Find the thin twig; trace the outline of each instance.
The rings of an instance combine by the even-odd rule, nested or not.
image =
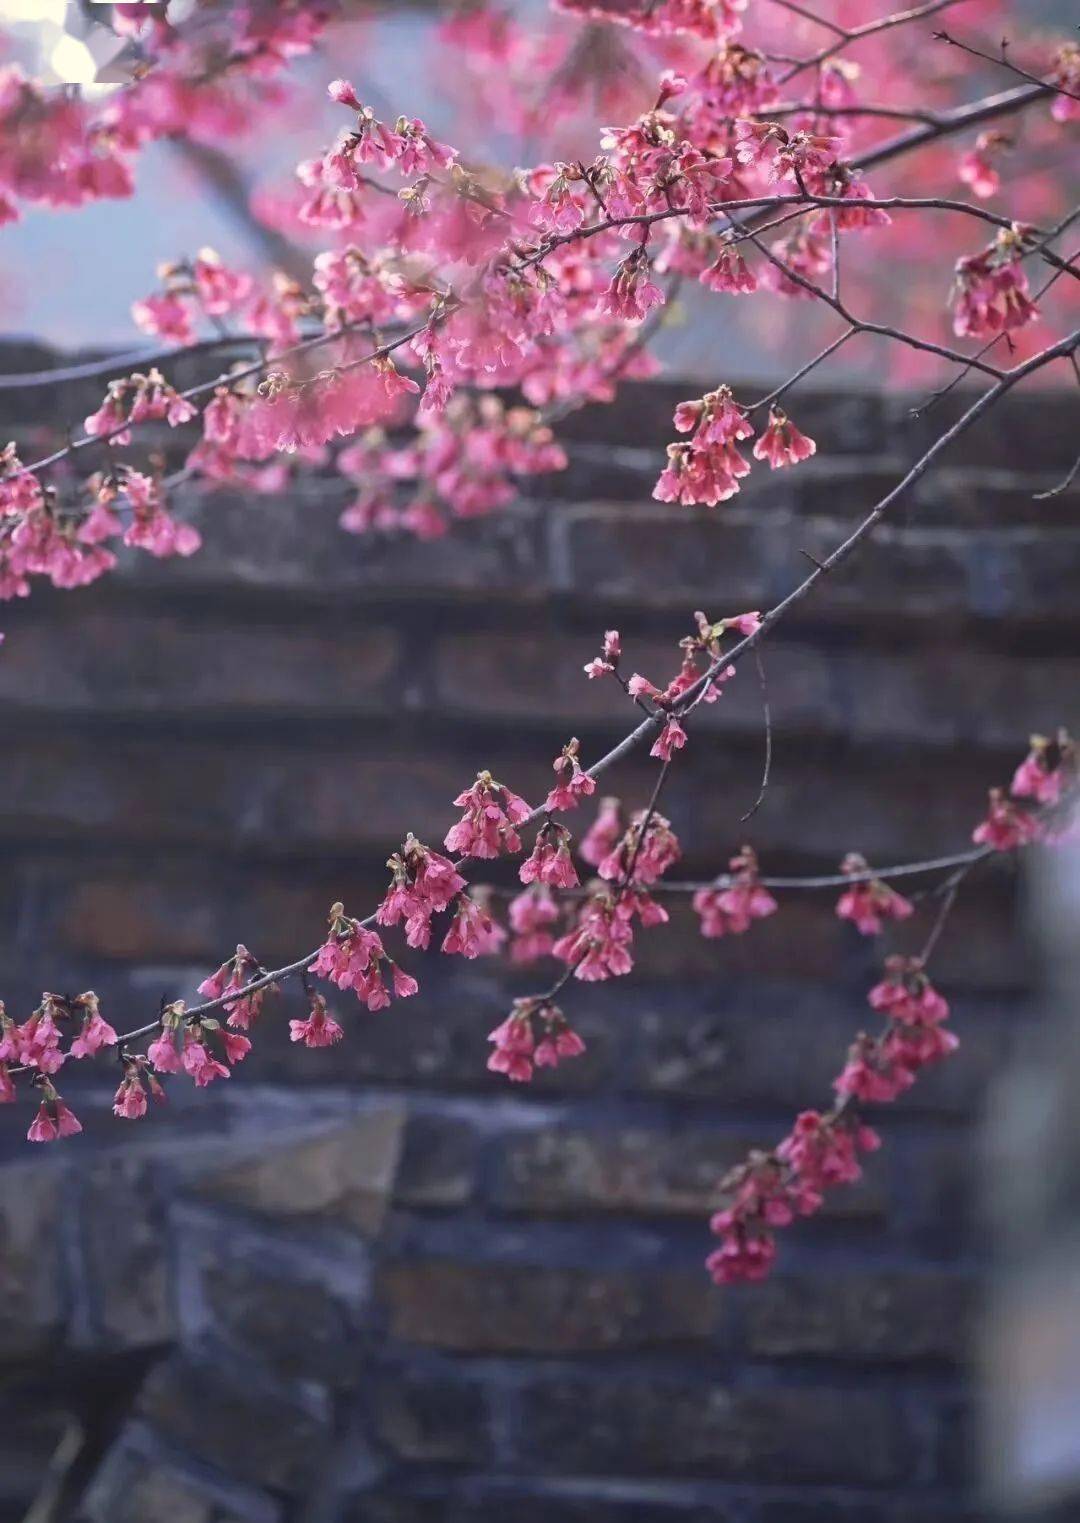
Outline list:
[[[1041,501],[1051,499],[1064,493],[1069,489],[1080,473],[1080,455],[1078,455],[1068,473],[1060,483],[1048,490],[1034,494],[1033,501]]]
[[[765,734],[765,753],[763,771],[758,794],[752,806],[740,819],[740,823],[746,823],[758,811],[765,798],[769,783],[772,759],[773,742],[771,716],[763,659],[759,647],[754,652],[762,697],[764,730]]]
[[[773,3],[798,16],[834,33],[847,42],[851,35],[848,29],[827,18],[820,16],[792,0],[773,0]]]
[[[972,56],[1004,68],[1027,81],[1045,86],[1046,89],[1076,101],[1080,101],[1080,95],[1065,86],[1043,79],[1014,63],[1007,55],[1008,40],[1003,38],[1000,54],[995,55],[963,41],[943,30],[933,32],[934,38],[955,47]]]
[[[856,326],[849,326],[838,338],[834,340],[781,385],[773,391],[746,408],[747,413],[751,413],[775,402],[826,359],[860,331]]]
[[[960,886],[970,871],[973,864],[967,864],[958,868],[937,891],[943,895],[942,902],[925,943],[919,955],[919,962],[924,965],[928,962],[939,940],[956,901]]]

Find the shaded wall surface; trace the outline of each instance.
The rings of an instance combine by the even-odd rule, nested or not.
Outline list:
[[[855,1031],[880,951],[834,919],[833,899],[787,896],[775,919],[732,942],[703,942],[685,908],[644,938],[632,978],[570,992],[589,1055],[521,1091],[484,1072],[485,1034],[532,981],[492,964],[413,956],[421,996],[375,1016],[337,1000],[348,1038],[331,1051],[295,1050],[281,1034],[299,995],[282,996],[242,1072],[197,1098],[173,1083],[167,1109],[137,1127],[111,1118],[109,1065],[66,1085],[87,1129],[73,1145],[40,1150],[23,1142],[25,1108],[1,1115],[0,1518],[17,1520],[50,1474],[62,1516],[112,1523],[420,1523],[429,1519],[902,1523],[973,1517],[970,1347],[982,1262],[972,1138],[985,1088],[1036,1019],[1011,870],[999,864],[965,888],[935,962],[963,1049],[891,1111],[865,1181],[784,1238],[777,1274],[762,1288],[716,1291],[702,1272],[717,1178],[750,1145],[775,1141],[798,1108],[821,1101]],[[508,513],[458,529],[442,545],[370,544],[340,534],[327,488],[247,505],[223,492],[197,509],[207,548],[187,564],[135,563],[103,585],[3,609],[0,962],[9,1010],[25,1014],[43,989],[96,989],[119,1028],[150,1018],[161,996],[186,994],[242,938],[270,966],[316,945],[332,899],[366,914],[385,885],[384,860],[408,829],[436,841],[452,818],[448,800],[484,765],[531,799],[548,786],[551,758],[572,732],[594,756],[628,725],[617,695],[581,675],[603,627],[619,624],[632,667],[664,678],[696,606],[717,617],[770,603],[840,537],[952,409],[912,424],[899,400],[807,393],[793,411],[821,452],[796,474],[765,474],[719,513],[674,510],[648,501],[679,387],[648,387],[567,423],[572,468]],[[880,863],[963,848],[991,783],[1005,781],[1031,730],[1049,730],[1076,672],[1078,501],[1032,502],[1074,450],[1067,404],[1019,397],[917,488],[863,554],[803,605],[765,650],[776,750],[766,803],[744,828],[762,768],[761,691],[748,665],[698,724],[665,796],[690,876],[717,871],[748,834],[772,871],[828,869],[850,848]],[[82,416],[86,393],[0,393],[10,432],[41,438],[42,408]],[[653,767],[637,756],[609,781],[632,804],[646,798]],[[4,370],[42,358],[8,353]]]

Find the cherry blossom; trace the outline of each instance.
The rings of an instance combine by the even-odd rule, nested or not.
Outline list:
[[[477,858],[495,858],[504,852],[512,854],[521,850],[521,842],[515,827],[528,818],[530,811],[524,800],[493,778],[489,772],[478,773],[475,784],[458,795],[454,801],[455,806],[465,810],[461,821],[447,832],[444,843],[450,851]]]
[[[210,1000],[217,1000],[235,992],[239,997],[224,1004],[230,1026],[246,1031],[254,1024],[261,1011],[266,997],[276,986],[271,983],[255,990],[248,990],[247,986],[254,980],[263,976],[265,969],[243,944],[238,944],[234,956],[221,965],[216,972],[198,985],[198,992]]]
[[[663,302],[663,293],[657,285],[648,279],[649,259],[643,247],[640,247],[621,261],[602,299],[601,310],[604,314],[630,322],[641,322],[651,309]]]
[[[654,809],[639,811],[632,815],[629,826],[597,868],[600,877],[611,882],[647,886],[656,882],[681,855],[681,848],[668,820]]]
[[[867,881],[855,883],[841,895],[836,907],[836,913],[839,918],[851,921],[862,935],[880,935],[885,919],[902,920],[909,918],[915,912],[912,903],[879,879],[873,877]],[[848,853],[841,863],[841,870],[850,875],[860,875],[868,872],[868,864],[862,856],[856,853]]]
[[[550,33],[498,9],[468,6],[441,21],[440,45],[456,49],[448,89],[474,97],[478,141],[440,142],[419,117],[368,105],[347,78],[329,82],[336,131],[253,206],[310,252],[310,267],[270,276],[231,265],[210,248],[164,260],[131,309],[135,327],[174,350],[237,350],[184,393],[156,366],[110,379],[79,434],[27,466],[11,444],[0,453],[0,598],[26,598],[37,578],[73,590],[110,574],[132,549],[163,559],[197,553],[201,538],[186,516],[187,482],[273,494],[316,472],[343,485],[342,530],[432,540],[512,506],[522,481],[565,468],[560,419],[585,403],[610,404],[625,382],[657,373],[653,333],[679,314],[678,286],[689,281],[728,319],[761,312],[754,338],[776,319],[774,296],[797,299],[840,330],[816,358],[797,357],[770,396],[749,404],[722,382],[675,407],[674,433],[652,494],[658,502],[713,508],[735,496],[758,462],[786,469],[818,449],[777,405],[855,334],[943,367],[942,395],[971,370],[988,389],[960,425],[1021,380],[1077,353],[1065,336],[1034,352],[1027,329],[1052,327],[1069,264],[1056,250],[1054,185],[1033,178],[1024,133],[1004,122],[1015,106],[990,95],[951,112],[955,81],[944,80],[931,102],[893,98],[888,35],[906,18],[834,35],[818,56],[789,58],[790,15],[760,15],[741,0],[560,0],[560,9],[591,24]],[[68,1060],[120,1059],[114,1115],[139,1120],[164,1093],[157,1074],[212,1084],[246,1060],[267,995],[299,977],[307,1013],[288,1022],[293,1043],[332,1047],[345,1033],[309,977],[352,992],[373,1012],[417,992],[417,981],[386,952],[381,931],[427,949],[439,915],[441,951],[470,959],[502,951],[518,967],[549,955],[562,964],[552,990],[520,998],[489,1036],[488,1069],[521,1083],[585,1051],[556,996],[632,971],[637,932],[667,921],[669,894],[690,894],[706,938],[741,933],[778,910],[749,845],[707,886],[671,882],[682,847],[656,801],[686,747],[698,704],[718,701],[740,658],[813,583],[778,592],[776,606],[714,620],[698,610],[670,671],[657,679],[625,666],[620,632],[610,628],[584,670],[637,704],[637,729],[609,754],[586,766],[576,737],[553,760],[554,783],[538,811],[485,770],[458,796],[442,854],[410,835],[389,859],[390,885],[365,920],[334,904],[321,946],[272,973],[243,944],[197,987],[202,1004],[163,1001],[148,1024],[120,1037],[94,996],[48,993],[24,1020],[0,1012],[0,1102],[40,1092],[28,1138],[44,1142],[82,1130],[52,1082]],[[33,207],[67,208],[132,194],[139,153],[163,137],[210,143],[275,126],[291,59],[310,53],[331,18],[329,6],[284,0],[279,5],[197,7],[194,18],[147,6],[110,6],[108,22],[139,56],[132,79],[105,97],[45,89],[12,64],[0,69],[0,224]],[[860,1108],[895,1100],[958,1045],[926,964],[944,920],[936,919],[922,955],[893,955],[867,997],[883,1029],[855,1034],[826,1110],[804,1110],[775,1149],[755,1151],[723,1180],[710,1270],[719,1283],[762,1279],[776,1258],[776,1231],[819,1209],[828,1189],[854,1181],[877,1141]],[[1008,790],[994,789],[959,874],[987,855],[1065,836],[1078,779],[1074,744],[1064,732],[1034,739]],[[597,777],[639,743],[660,765],[649,805],[626,811],[606,796],[577,850],[600,877],[581,887],[563,814],[597,792]],[[913,905],[851,854],[836,914],[869,935],[913,916]],[[983,130],[959,155],[937,150],[946,182],[941,194],[907,195],[902,173],[878,197],[865,175],[975,121]],[[1030,136],[1040,154],[1077,115],[1080,51],[1071,40],[1054,52]],[[923,301],[915,270],[921,250],[956,261],[953,292],[913,328],[865,317],[883,273],[899,311]],[[492,908],[507,888],[473,882],[471,863],[521,853],[524,826],[540,821],[501,926]],[[537,141],[541,160],[509,172],[482,148],[494,128]],[[933,317],[949,304],[954,334],[977,345],[949,350]],[[837,549],[844,554],[874,525],[895,491]],[[935,444],[896,489],[922,474]],[[882,117],[911,118],[897,137]],[[596,99],[605,127],[581,107]]]
[[[370,1011],[386,1008],[391,1002],[391,996],[408,997],[417,991],[417,981],[403,973],[386,953],[379,935],[345,914],[342,903],[334,903],[329,914],[330,933],[311,964],[311,973],[325,978],[341,990],[352,990]],[[389,989],[385,982],[387,971],[391,980]]]
[[[1038,317],[1038,311],[1029,294],[1028,278],[1021,262],[1029,236],[1028,230],[1018,225],[999,231],[993,244],[979,253],[962,257],[956,263],[954,293],[954,330],[959,336],[972,337],[991,336],[1023,327]]]
[[[394,876],[376,913],[380,925],[392,926],[404,921],[407,942],[410,946],[424,948],[430,944],[430,923],[433,915],[446,910],[460,890],[465,887],[465,880],[450,860],[422,844],[410,834],[400,850],[387,861]]]
[[[553,764],[558,781],[548,795],[543,808],[549,812],[564,811],[576,807],[581,800],[592,795],[596,787],[595,780],[582,770],[579,759],[580,744],[575,736],[564,748]],[[609,640],[605,638],[605,662],[613,655],[617,662],[618,650],[609,651]],[[616,648],[619,640],[616,632],[608,632],[615,635]]]
[[[289,1022],[291,1042],[301,1042],[309,1048],[328,1046],[340,1041],[344,1035],[342,1027],[328,1014],[326,999],[315,991],[309,994],[309,1014],[304,1020],[293,1019]]]
[[[495,1045],[486,1065],[490,1071],[502,1074],[514,1082],[529,1082],[536,1068],[558,1066],[561,1061],[582,1055],[586,1050],[584,1041],[569,1025],[560,1008],[545,999],[526,998],[515,1000],[509,1016],[489,1034],[488,1040]]]
[[[1066,731],[1061,730],[1053,740],[1038,735],[1031,737],[1031,748],[1029,754],[1016,770],[1010,785],[1010,791],[1014,798],[1029,798],[1042,805],[1055,805],[1061,801],[1065,791],[1075,788],[1080,764],[1076,747]]]
[[[1048,79],[1062,92],[1055,95],[1051,104],[1051,116],[1059,123],[1069,123],[1080,119],[1080,73],[1080,44],[1071,40],[1058,47]]]
[[[1041,831],[1039,820],[1027,810],[1009,799],[1001,789],[996,788],[989,790],[989,806],[987,816],[972,833],[972,840],[977,844],[989,846],[998,851],[1008,851],[1028,844],[1039,839]]]
[[[549,820],[540,827],[532,853],[522,864],[518,874],[524,884],[540,883],[557,888],[575,888],[579,881],[570,853],[570,835],[566,829]]]
[[[775,406],[770,409],[768,425],[754,445],[753,454],[756,459],[768,462],[772,470],[796,464],[812,456],[816,451],[816,443],[798,430],[781,409]]]
[[[141,1081],[138,1070],[134,1065],[129,1065],[114,1097],[113,1112],[117,1117],[125,1119],[139,1119],[146,1115],[148,1105],[147,1093]]]
[[[78,1119],[65,1103],[51,1083],[46,1080],[42,1086],[42,1099],[27,1133],[28,1140],[34,1142],[44,1142],[74,1135],[82,1132],[82,1126]]]
[[[508,906],[508,919],[512,935],[508,949],[510,962],[521,965],[531,963],[552,953],[554,938],[550,928],[559,920],[559,908],[548,886],[541,882],[534,882],[511,900]]]
[[[885,1013],[893,1020],[911,1024],[937,1023],[947,1018],[949,1011],[948,1004],[929,982],[920,959],[894,955],[885,960],[885,978],[871,989],[867,998],[872,1008]]]
[[[740,935],[749,930],[753,920],[770,917],[778,908],[776,900],[758,881],[759,872],[756,854],[751,847],[746,846],[729,862],[732,878],[728,886],[698,890],[693,897],[693,907],[701,920],[701,934],[710,939],[732,934]]]
[[[984,199],[992,197],[1000,190],[1001,178],[993,160],[1001,150],[1010,146],[1012,141],[1010,135],[999,130],[990,130],[979,134],[972,148],[959,159],[957,166],[957,174],[960,181],[969,186],[976,196]]]

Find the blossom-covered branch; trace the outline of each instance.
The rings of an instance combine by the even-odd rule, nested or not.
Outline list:
[[[1024,266],[1035,257],[1074,277],[1079,272],[1051,248],[1052,234],[1017,217],[948,195],[873,194],[863,176],[958,133],[1061,95],[1054,84],[1038,82],[935,112],[911,131],[876,141],[845,51],[883,45],[943,7],[930,3],[849,29],[797,8],[804,21],[829,26],[831,41],[783,71],[770,62],[768,5],[752,14],[764,40],[758,49],[737,37],[750,8],[730,0],[670,0],[645,7],[563,5],[569,12],[608,13],[678,51],[682,72],[663,71],[648,106],[624,126],[606,130],[594,159],[556,160],[508,176],[437,140],[417,117],[383,122],[344,78],[329,91],[350,122],[325,153],[298,166],[297,224],[335,240],[315,257],[310,285],[281,277],[265,285],[207,252],[165,267],[163,289],[134,305],[139,325],[187,351],[207,324],[227,343],[230,325],[259,339],[265,353],[179,394],[153,369],[114,380],[84,434],[24,467],[12,448],[0,475],[0,596],[26,596],[34,576],[77,587],[110,570],[120,541],[157,555],[193,553],[198,534],[172,519],[163,473],[124,452],[145,422],[203,430],[185,465],[189,477],[279,491],[298,470],[334,468],[357,488],[341,522],[350,532],[404,530],[426,538],[444,533],[452,519],[491,513],[513,498],[515,478],[559,469],[565,458],[545,418],[586,401],[610,401],[618,384],[655,368],[643,331],[665,302],[655,271],[731,296],[763,294],[829,305],[857,333],[870,333],[960,368],[999,377],[1000,367],[901,324],[855,316],[839,289],[839,255],[850,234],[896,237],[906,220],[945,213],[994,228],[993,241],[957,263],[953,328],[963,339],[1019,333],[1038,318]],[[273,18],[257,8],[234,19],[235,37],[173,28],[164,10],[152,24],[132,8],[118,22],[139,43],[145,71],[105,114],[117,142],[140,121],[147,93],[189,106],[237,70],[263,76],[315,41],[331,10],[302,20],[293,7]],[[86,128],[22,102],[7,178],[32,184],[24,168],[50,144],[62,164],[65,134]],[[481,6],[447,27],[446,40],[478,53],[495,44]],[[678,501],[713,504],[738,490],[739,472],[726,473],[724,490],[680,479]],[[812,67],[817,96],[800,115],[783,100],[783,86]],[[980,200],[1001,181],[988,145],[968,181]],[[101,451],[101,466],[81,481],[69,467],[90,449]],[[222,69],[201,66],[209,36]],[[528,47],[502,26],[499,46]],[[860,271],[848,255],[846,291]],[[766,232],[787,223],[782,238],[766,244]],[[749,244],[761,258],[756,270],[743,253]],[[1055,68],[1068,76],[1068,48]],[[518,391],[527,405],[496,395]]]
[[[1049,291],[1080,273],[1054,246],[1073,218],[1052,194],[1030,221],[1022,163],[1008,208],[991,210],[1011,148],[997,125],[952,163],[946,140],[1029,108],[1051,156],[1074,117],[1075,58],[1066,43],[1045,71],[1012,90],[958,104],[888,101],[888,48],[952,1],[939,0],[848,29],[791,0],[562,0],[564,14],[621,21],[649,39],[634,95],[615,94],[614,127],[590,130],[591,155],[555,147],[546,161],[512,172],[436,137],[418,117],[383,118],[344,77],[328,85],[344,126],[330,146],[298,166],[290,213],[295,228],[329,245],[313,255],[311,279],[259,278],[205,250],[162,267],[159,288],[133,305],[135,321],[177,357],[254,343],[258,352],[181,391],[155,365],[113,378],[83,433],[26,465],[12,444],[0,457],[0,597],[27,596],[33,577],[76,588],[111,570],[121,543],[161,557],[194,553],[199,534],[173,514],[168,492],[180,478],[277,492],[302,471],[337,471],[355,490],[341,521],[349,532],[405,531],[428,539],[509,503],[520,477],[557,470],[566,461],[550,423],[575,405],[610,402],[622,381],[654,373],[650,343],[678,289],[696,281],[719,315],[747,299],[803,302],[843,329],[754,403],[741,402],[727,377],[680,404],[653,496],[676,511],[726,502],[752,471],[793,469],[819,450],[779,402],[862,333],[951,367],[950,381],[974,371],[991,383],[772,609],[695,620],[668,681],[628,670],[619,632],[607,631],[587,678],[615,682],[642,717],[617,745],[587,765],[573,739],[555,756],[551,792],[535,806],[485,768],[453,800],[458,816],[436,848],[409,835],[387,861],[391,879],[379,906],[361,919],[336,902],[319,947],[273,970],[242,945],[199,985],[200,1003],[174,998],[136,1029],[118,1035],[94,994],[48,994],[23,1022],[0,1013],[0,1100],[32,1085],[39,1102],[28,1136],[43,1142],[81,1130],[57,1083],[64,1066],[110,1050],[120,1062],[115,1114],[136,1120],[177,1074],[201,1087],[228,1078],[247,1055],[268,994],[290,979],[303,985],[307,1013],[290,1021],[291,1040],[315,1048],[340,1042],[346,1031],[320,982],[377,1011],[418,991],[408,953],[431,946],[468,959],[505,950],[516,966],[551,957],[560,970],[493,1028],[488,1067],[520,1083],[585,1051],[568,1007],[575,985],[629,974],[638,931],[666,922],[665,894],[689,891],[705,937],[740,935],[779,912],[772,889],[841,887],[835,914],[869,937],[911,919],[917,907],[887,880],[946,870],[939,914],[917,953],[892,953],[868,1000],[886,1019],[879,1036],[858,1035],[827,1110],[803,1113],[788,1139],[730,1176],[711,1268],[719,1280],[759,1277],[772,1260],[775,1228],[816,1209],[827,1186],[858,1176],[858,1154],[876,1144],[857,1107],[894,1098],[956,1045],[925,969],[965,874],[994,855],[1057,840],[1073,827],[1078,753],[1066,733],[1036,739],[1007,789],[993,790],[968,852],[879,870],[849,850],[838,874],[798,879],[765,876],[749,843],[712,882],[668,880],[682,847],[661,806],[665,781],[693,740],[695,710],[720,700],[743,659],[828,575],[847,560],[949,447],[1017,386],[1078,360],[1080,330],[1055,332]],[[292,54],[309,48],[330,11],[248,6],[188,31],[173,26],[166,8],[112,7],[117,27],[141,49],[145,66],[103,115],[9,73],[0,94],[0,186],[33,205],[118,192],[125,164],[182,112],[204,129],[235,104],[234,87],[258,97]],[[965,227],[981,240],[955,259],[949,318],[958,346],[942,341],[938,311],[910,322],[883,301],[877,270],[897,271],[931,219],[938,238]],[[442,35],[468,58],[499,58],[507,118],[534,131],[541,118],[511,100],[538,60],[527,38],[476,5],[449,19]],[[646,745],[658,768],[646,807],[627,813],[609,796],[577,843],[569,823],[619,761]],[[519,887],[501,925],[470,864],[518,857]],[[579,59],[568,49],[551,79],[553,120],[575,92]],[[200,434],[175,462],[149,452],[166,429]],[[830,34],[801,57],[787,52],[786,32],[803,24]],[[812,101],[793,104],[789,84],[812,73]],[[864,175],[891,167],[898,180],[873,191]],[[885,138],[879,124],[895,116],[917,125]],[[923,167],[917,194],[902,177],[909,160]],[[1052,272],[1034,293],[1027,272],[1037,262]],[[1009,362],[985,358],[1000,338]],[[865,81],[848,53],[868,59]],[[1041,321],[1040,348],[1024,347]]]
[[[933,458],[1015,382],[1080,345],[1079,332],[1005,375],[951,427],[839,547],[773,610],[712,622],[699,614],[696,633],[684,640],[681,670],[664,689],[636,673],[624,682],[629,697],[648,702],[650,711],[637,729],[587,769],[581,767],[576,740],[556,760],[557,783],[543,804],[533,808],[485,771],[455,801],[465,814],[446,836],[447,858],[411,838],[390,861],[394,877],[381,907],[361,922],[334,905],[328,938],[318,949],[278,970],[264,971],[244,946],[200,987],[207,1000],[188,1009],[181,1000],[164,1006],[157,1019],[118,1038],[91,992],[73,1001],[49,993],[27,1022],[18,1027],[5,1016],[0,1051],[0,1091],[14,1100],[13,1076],[28,1067],[44,1093],[30,1136],[45,1141],[79,1127],[57,1092],[53,1077],[68,1057],[89,1057],[104,1047],[117,1047],[124,1071],[115,1109],[126,1118],[145,1114],[148,1093],[160,1092],[160,1074],[185,1072],[200,1086],[226,1076],[250,1049],[249,1031],[269,988],[294,975],[320,974],[375,1009],[416,992],[416,981],[388,955],[376,926],[404,925],[409,946],[428,946],[433,916],[454,909],[442,950],[471,958],[494,949],[505,936],[479,900],[465,892],[464,863],[521,851],[521,830],[540,821],[532,853],[520,871],[529,894],[515,929],[532,937],[551,919],[544,890],[577,886],[567,828],[554,819],[594,793],[597,777],[649,736],[662,767],[651,802],[624,832],[609,804],[579,848],[585,860],[596,865],[606,887],[586,898],[570,931],[550,948],[566,962],[566,972],[543,994],[524,999],[494,1034],[494,1065],[518,1080],[530,1076],[538,1049],[545,1064],[576,1055],[584,1046],[553,999],[571,978],[606,978],[630,971],[634,918],[648,926],[668,917],[649,890],[679,857],[678,842],[655,806],[669,765],[687,741],[685,723],[700,702],[717,702],[738,661],[828,569],[851,551]],[[1013,781],[1011,798],[994,792],[986,821],[975,832],[976,845],[995,850],[1012,849],[1048,835],[1044,823],[1015,800],[1029,795],[1054,808],[1071,800],[1077,757],[1067,736],[1038,744]],[[700,889],[694,900],[707,935],[741,930],[776,907],[760,880],[752,851],[735,858],[731,884]],[[863,929],[880,929],[883,918],[904,918],[907,902],[851,857],[845,867],[851,879],[841,911]],[[344,1034],[313,988],[308,1019],[292,1022],[292,1039],[325,1046]],[[622,644],[613,630],[587,671],[590,678],[618,677]],[[79,1034],[63,1048],[63,1022],[79,1021]],[[161,1030],[144,1055],[127,1045]],[[239,1032],[222,1027],[214,1013],[220,1009]],[[725,636],[741,637],[728,649]]]

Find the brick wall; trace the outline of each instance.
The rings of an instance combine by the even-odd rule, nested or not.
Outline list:
[[[107,1074],[78,1096],[88,1135],[44,1156],[21,1141],[25,1120],[1,1115],[0,1520],[21,1518],[52,1464],[66,1516],[106,1523],[548,1523],[827,1523],[933,1523],[972,1516],[970,1331],[984,1262],[971,1142],[984,1093],[1036,1013],[1012,873],[987,871],[961,899],[938,960],[964,1050],[884,1119],[887,1148],[819,1220],[787,1235],[777,1277],[758,1290],[715,1291],[701,1272],[716,1179],[747,1145],[776,1139],[795,1107],[819,1098],[861,1016],[875,954],[820,901],[795,900],[745,939],[706,944],[685,912],[645,939],[633,979],[572,993],[589,1056],[519,1092],[484,1073],[484,1036],[521,983],[498,968],[419,958],[420,997],[374,1017],[346,1007],[348,1041],[330,1052],[291,1049],[280,1008],[239,1078],[195,1098],[174,1084],[167,1112],[134,1129],[107,1114]],[[595,755],[628,721],[613,695],[580,677],[601,628],[617,620],[634,666],[661,676],[695,606],[717,615],[767,604],[826,546],[958,405],[913,425],[899,399],[807,393],[796,413],[821,453],[795,474],[760,479],[717,516],[660,508],[648,495],[679,387],[653,386],[568,423],[572,468],[533,499],[434,546],[359,542],[335,531],[333,490],[314,484],[287,500],[243,504],[223,492],[198,510],[207,548],[188,564],[134,564],[101,586],[2,610],[0,805],[3,997],[19,1012],[49,987],[96,988],[121,1026],[192,987],[242,937],[268,963],[312,945],[334,897],[363,913],[382,891],[384,858],[408,828],[435,840],[447,826],[449,797],[485,764],[530,798],[546,787],[551,756],[571,732]],[[1029,732],[1058,722],[1080,634],[1074,594],[1080,519],[1076,497],[1031,501],[1073,452],[1065,402],[1018,398],[924,483],[863,554],[800,609],[765,650],[776,741],[772,787],[750,835],[773,870],[815,870],[855,847],[879,862],[962,847],[990,783],[1002,780]],[[749,668],[702,719],[666,796],[692,874],[715,869],[741,841],[761,766],[760,693]],[[3,392],[0,413],[19,438],[43,437],[42,393]],[[651,770],[636,757],[612,781],[629,801],[643,799]],[[72,385],[48,400],[55,416],[82,415],[88,394]],[[27,349],[3,356],[3,370],[43,362]]]

